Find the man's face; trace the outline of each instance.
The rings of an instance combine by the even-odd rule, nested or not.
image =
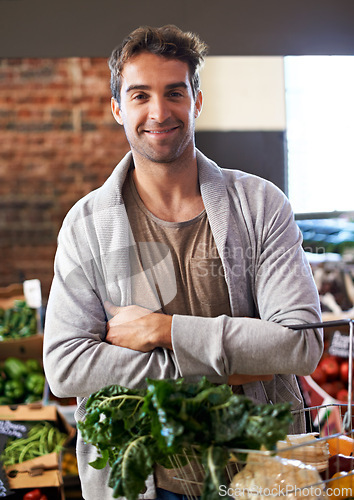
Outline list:
[[[189,69],[187,64],[175,59],[169,59],[145,52],[131,58],[124,66],[122,75],[121,96],[120,106],[112,99],[112,112],[117,121],[123,126],[135,160],[146,160],[159,163],[169,163],[182,158],[187,158],[190,153],[194,154],[194,130],[195,118],[199,115],[202,105],[202,97],[201,93],[194,99],[189,76]]]

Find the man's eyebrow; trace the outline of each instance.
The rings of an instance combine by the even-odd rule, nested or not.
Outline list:
[[[150,86],[141,84],[134,84],[136,85],[131,85],[126,89],[126,93],[128,93],[135,90],[149,90],[150,88]]]
[[[187,89],[188,88],[186,83],[184,81],[173,83],[166,85],[166,89],[168,90],[176,88],[183,88]]]
[[[135,85],[131,85],[126,89],[126,93],[128,93],[137,90],[149,90],[152,88],[148,85],[140,84],[133,84]],[[172,83],[165,86],[166,90],[170,90],[176,88],[188,88],[186,83],[183,81],[179,81],[181,82]]]

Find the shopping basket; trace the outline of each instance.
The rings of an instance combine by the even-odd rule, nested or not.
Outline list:
[[[278,442],[277,451],[240,449],[231,450],[229,463],[225,472],[225,484],[219,486],[219,497],[224,498],[232,498],[264,500],[268,497],[304,498],[308,499],[332,497],[338,499],[354,496],[354,469],[352,384],[353,362],[353,331],[354,319],[342,320],[290,326],[291,329],[300,330],[311,328],[332,328],[348,326],[349,332],[348,404],[333,403],[296,410],[293,414],[303,414],[309,426],[305,434],[298,436],[288,436],[284,442]],[[179,481],[186,497],[190,499],[196,499],[202,494],[204,470],[201,464],[197,446],[192,446],[182,454],[171,456],[171,467],[176,470],[174,479]],[[345,478],[338,476],[344,466],[347,471]],[[344,460],[341,455],[348,457],[353,456],[352,463]],[[332,431],[339,428],[340,432]]]

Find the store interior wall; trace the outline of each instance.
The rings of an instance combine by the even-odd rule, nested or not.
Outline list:
[[[236,169],[260,176],[272,182],[287,193],[286,172],[286,120],[284,70],[284,58],[280,56],[208,56],[201,72],[201,83],[204,100],[202,112],[196,123],[196,144],[199,149],[223,168]]]
[[[276,91],[282,83],[277,69],[268,70],[263,75],[271,76],[273,92],[258,89],[258,94],[264,105],[259,105],[257,110],[262,110],[271,102],[279,105],[280,114],[274,114],[254,113],[255,107],[240,109],[241,104],[254,104],[251,94],[245,95],[238,105],[234,101],[239,89],[225,67],[211,67],[214,56],[235,56],[233,73],[245,74],[239,70],[244,57],[249,56],[254,64],[254,75],[261,71],[264,60],[270,56],[279,62],[285,54],[350,54],[354,45],[352,25],[354,6],[352,0],[292,0],[286,3],[281,0],[256,1],[224,0],[217,2],[206,0],[181,1],[174,6],[161,1],[128,3],[115,0],[48,2],[44,0],[0,0],[0,212],[0,286],[33,278],[41,279],[45,301],[50,287],[57,234],[64,215],[77,199],[102,184],[128,148],[122,129],[112,120],[109,107],[108,70],[106,60],[111,50],[129,31],[142,24],[160,25],[173,22],[185,30],[197,31],[210,45],[210,74],[217,74],[225,89],[204,90],[210,103],[218,101],[221,91],[227,106],[234,105],[231,123],[225,128],[225,115],[214,120],[215,109],[209,112],[206,103],[204,117],[198,125],[196,137],[197,146],[223,166],[251,171],[270,179],[286,191],[286,164],[285,130],[281,106],[282,99]],[[282,118],[273,123],[275,115]],[[255,120],[250,127],[249,117]]]
[[[109,72],[106,59],[100,58],[17,58],[0,60],[0,176],[0,286],[21,282],[25,279],[40,278],[44,301],[46,301],[53,275],[53,263],[58,232],[65,215],[78,199],[103,184],[119,161],[129,149],[123,130],[113,119],[110,108]]]

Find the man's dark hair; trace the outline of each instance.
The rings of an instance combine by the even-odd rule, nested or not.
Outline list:
[[[148,26],[143,26],[138,28],[129,34],[123,41],[121,45],[114,49],[108,62],[109,67],[111,71],[111,89],[112,95],[119,104],[120,102],[121,78],[124,65],[132,57],[141,53],[146,52],[172,59],[177,59],[187,63],[189,67],[190,79],[194,98],[197,97],[200,87],[200,83],[199,70],[203,63],[208,49],[206,44],[200,39],[198,35],[190,32],[184,32],[174,25],[167,25],[165,26],[156,28]]]

